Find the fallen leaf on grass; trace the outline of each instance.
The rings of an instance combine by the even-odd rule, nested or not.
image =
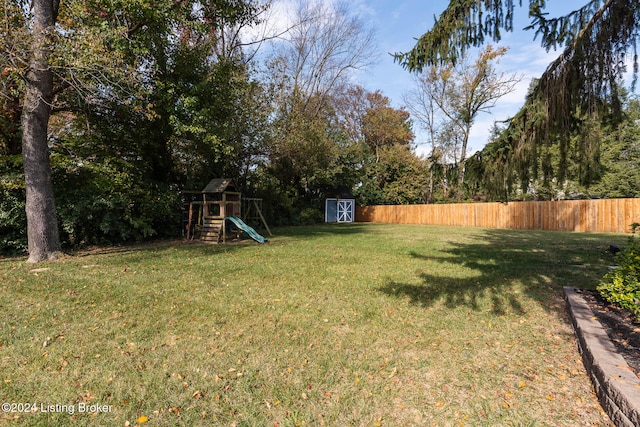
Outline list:
[[[137,423],[142,424],[148,422],[149,418],[148,417],[143,415],[137,418]]]

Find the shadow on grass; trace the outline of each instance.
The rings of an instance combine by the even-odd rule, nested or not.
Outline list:
[[[198,240],[188,240],[179,238],[154,240],[145,242],[135,242],[116,245],[102,245],[90,246],[64,252],[69,256],[79,258],[100,255],[115,255],[119,256],[126,255],[129,262],[144,261],[156,254],[169,250],[178,248],[188,256],[213,256],[219,254],[226,254],[240,250],[250,246],[260,244],[247,237],[237,241],[214,244],[202,242]],[[273,236],[269,236],[265,229],[257,231],[270,240],[265,245],[278,242],[279,237],[303,238],[310,239],[337,236],[346,236],[372,232],[369,225],[354,223],[347,223],[343,224],[319,224],[308,226],[291,226],[272,228]],[[0,262],[14,262],[18,260],[26,259],[26,255],[17,255],[15,256],[0,256]]]
[[[287,226],[276,228],[273,232],[275,236],[303,237],[308,238],[334,236],[345,236],[363,233],[371,233],[372,231],[371,226],[366,223],[325,223],[306,226]]]
[[[79,258],[100,255],[126,257],[127,262],[142,262],[153,258],[161,254],[176,250],[181,251],[181,257],[191,257],[210,256],[238,251],[251,245],[258,245],[258,243],[250,239],[225,243],[214,244],[202,242],[198,240],[172,239],[161,240],[120,245],[90,247],[81,249],[71,253],[70,256]]]
[[[450,308],[464,306],[472,310],[487,310],[487,304],[495,315],[521,315],[526,313],[526,305],[523,301],[523,295],[536,301],[549,312],[564,313],[564,306],[560,294],[563,286],[594,288],[605,273],[608,265],[613,262],[613,256],[606,251],[612,239],[622,241],[624,237],[570,233],[522,231],[518,230],[484,230],[474,233],[474,238],[465,243],[455,242],[447,244],[447,248],[438,252],[421,253],[416,251],[409,252],[408,256],[418,261],[418,284],[390,280],[378,290],[390,296],[408,298],[413,303],[427,308],[438,302]]]
[[[127,256],[127,262],[144,262],[161,253],[173,250],[180,250],[183,257],[190,257],[194,258],[221,255],[239,251],[252,246],[262,246],[267,247],[272,244],[278,244],[280,239],[288,237],[310,239],[337,236],[347,236],[371,231],[365,225],[353,223],[347,224],[324,224],[309,226],[293,226],[276,228],[272,230],[274,236],[269,236],[265,230],[260,232],[270,240],[262,245],[247,237],[237,240],[214,244],[203,242],[199,240],[171,239],[166,239],[147,242],[108,246],[100,246],[85,248],[69,253],[74,257],[82,257],[98,255],[110,255]]]

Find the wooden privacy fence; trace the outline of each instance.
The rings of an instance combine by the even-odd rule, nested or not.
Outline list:
[[[619,199],[542,201],[496,203],[477,203],[414,205],[391,205],[359,207],[356,210],[356,221],[402,224],[424,224],[454,226],[517,229],[595,232],[628,233],[632,230],[630,225],[635,222],[640,223],[640,198]]]

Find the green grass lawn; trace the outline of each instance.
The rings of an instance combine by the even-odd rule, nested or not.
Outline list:
[[[561,295],[562,286],[594,287],[613,259],[605,252],[609,244],[624,244],[626,236],[414,226],[352,224],[278,229],[268,245],[249,243],[219,245],[168,242],[136,247],[102,248],[69,256],[57,262],[27,265],[24,259],[0,259],[0,401],[16,404],[10,409],[23,410],[23,404],[34,404],[37,412],[0,412],[0,425],[207,426],[573,426],[610,425],[597,402],[579,356]]]

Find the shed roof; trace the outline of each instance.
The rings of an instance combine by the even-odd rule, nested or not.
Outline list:
[[[343,199],[355,199],[355,198],[349,190],[345,188],[341,187],[331,194],[330,198]]]
[[[233,179],[229,178],[221,178],[217,179],[212,179],[202,191],[202,193],[221,193],[227,191],[233,191],[237,192],[238,188],[235,183]]]

